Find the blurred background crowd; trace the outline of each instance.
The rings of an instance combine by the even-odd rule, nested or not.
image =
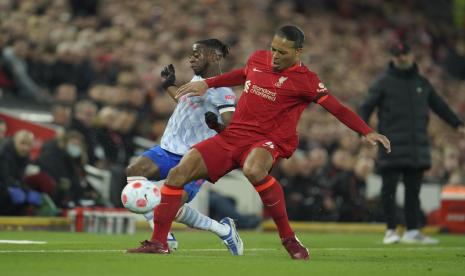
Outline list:
[[[176,103],[162,92],[160,74],[161,68],[171,63],[176,67],[178,83],[188,82],[192,76],[187,60],[192,42],[209,37],[219,38],[231,47],[230,55],[223,65],[224,72],[244,65],[248,56],[255,50],[268,48],[273,32],[280,24],[291,23],[302,27],[307,36],[302,61],[313,71],[317,73],[334,95],[355,110],[376,76],[386,68],[389,61],[388,48],[396,41],[406,41],[411,45],[421,72],[464,120],[465,108],[465,0],[414,1],[348,0],[253,0],[222,1],[218,0],[145,0],[135,1],[113,0],[0,0],[0,75],[1,103],[13,99],[21,99],[16,103],[31,103],[52,115],[52,124],[62,128],[58,137],[46,142],[36,160],[30,160],[27,156],[35,138],[28,133],[20,133],[6,139],[2,134],[8,126],[0,122],[1,186],[8,187],[15,183],[28,183],[28,189],[47,192],[58,207],[78,205],[81,199],[91,199],[98,203],[100,198],[85,182],[84,164],[112,171],[115,194],[106,204],[119,205],[119,192],[124,184],[124,169],[135,152],[134,137],[142,137],[157,142],[163,133],[167,121]],[[375,204],[365,198],[366,177],[376,172],[376,149],[365,147],[358,136],[320,107],[310,106],[303,114],[299,125],[300,147],[293,157],[280,163],[273,171],[284,186],[291,220],[361,221],[376,220]],[[430,124],[433,164],[425,177],[428,182],[465,184],[465,139],[460,137],[433,115]],[[28,162],[35,163],[43,174],[25,181],[25,169]],[[34,205],[34,201],[26,191],[24,202]],[[50,184],[33,186],[35,182]]]

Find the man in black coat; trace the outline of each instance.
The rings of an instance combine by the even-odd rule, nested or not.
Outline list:
[[[57,206],[61,208],[71,207],[79,204],[79,202],[84,196],[83,186],[85,186],[85,178],[84,166],[87,160],[87,156],[85,150],[85,139],[79,132],[70,130],[54,139],[49,140],[43,144],[37,163],[42,170],[55,180],[57,186],[52,196],[52,198]]]
[[[438,243],[435,239],[422,235],[418,229],[420,207],[419,196],[423,174],[431,165],[431,160],[429,140],[427,129],[430,109],[451,126],[464,134],[465,130],[463,123],[438,94],[427,79],[420,75],[409,46],[404,43],[398,43],[391,48],[392,60],[389,64],[388,68],[371,86],[368,94],[359,108],[359,114],[367,123],[375,108],[378,108],[378,130],[390,139],[392,147],[391,154],[386,154],[383,150],[379,150],[378,165],[382,178],[382,201],[387,223],[387,230],[383,242],[387,244],[396,243],[400,241],[408,243]],[[397,184],[402,175],[405,188],[405,216],[407,229],[402,238],[395,232],[396,225],[395,214],[395,196]]]

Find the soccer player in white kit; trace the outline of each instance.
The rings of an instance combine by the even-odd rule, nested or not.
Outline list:
[[[229,122],[235,109],[235,93],[229,88],[222,87],[209,90],[204,96],[191,97],[187,96],[180,98],[174,111],[169,120],[160,144],[148,150],[126,169],[128,183],[142,179],[161,180],[166,178],[171,168],[175,167],[180,161],[183,155],[195,144],[215,135],[223,129]],[[187,225],[193,228],[211,231],[220,237],[232,255],[243,255],[243,244],[237,232],[234,222],[231,218],[224,218],[219,222],[202,214],[185,203],[177,213],[176,221]],[[221,73],[220,63],[229,53],[228,47],[217,39],[205,39],[193,44],[189,62],[195,75],[191,81],[196,81],[215,76]],[[164,79],[162,86],[173,98],[177,88],[175,84],[175,71],[173,66],[169,65],[160,73]],[[186,185],[183,192],[183,203],[190,202],[198,192],[205,180],[196,180]],[[177,249],[177,242],[173,235],[169,232],[168,244],[171,250]],[[153,211],[144,215],[152,228],[154,223]]]

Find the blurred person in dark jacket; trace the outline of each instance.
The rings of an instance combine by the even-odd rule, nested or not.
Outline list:
[[[375,108],[378,108],[378,130],[383,133],[391,140],[392,152],[388,155],[380,149],[377,164],[382,177],[382,202],[387,224],[387,229],[383,242],[387,244],[396,243],[400,241],[407,243],[437,243],[438,240],[422,235],[419,230],[419,220],[420,204],[419,195],[423,178],[423,174],[431,165],[430,143],[427,130],[430,109],[451,126],[464,134],[465,130],[463,123],[438,94],[428,80],[420,74],[409,45],[401,42],[391,47],[392,60],[389,64],[388,68],[371,86],[368,94],[358,110],[361,116],[367,123]],[[401,239],[395,230],[397,224],[395,213],[395,196],[397,184],[402,177],[405,188],[405,206],[404,206],[407,230]]]
[[[86,147],[83,135],[76,131],[69,131],[53,139],[47,141],[42,147],[37,163],[41,169],[52,177],[56,183],[56,188],[52,196],[52,198],[58,207],[72,207],[78,204],[80,199],[84,197],[85,178],[84,166],[87,161]]]
[[[83,135],[85,139],[85,143],[87,147],[87,155],[89,159],[89,164],[96,166],[99,161],[104,161],[105,155],[103,149],[98,140],[96,129],[94,128],[93,123],[96,118],[97,111],[97,107],[95,103],[89,100],[81,100],[75,104],[73,117],[69,128],[72,130],[75,130]]]
[[[25,172],[26,166],[30,163],[29,156],[34,140],[34,136],[30,131],[24,130],[20,130],[15,133],[13,137],[5,139],[0,146],[0,214],[9,215],[24,215],[28,205],[40,205],[42,202],[41,194],[36,191],[27,187],[24,183]]]
[[[374,162],[371,158],[361,157],[356,160],[353,169],[347,170],[342,173],[332,180],[331,186],[333,190],[333,194],[335,199],[338,212],[338,221],[347,222],[355,222],[366,221],[368,218],[368,210],[367,210],[365,194],[366,188],[366,181],[369,175],[373,170],[374,166]]]

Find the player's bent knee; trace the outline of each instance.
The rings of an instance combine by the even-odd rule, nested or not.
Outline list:
[[[252,166],[248,167],[244,167],[243,169],[243,172],[246,178],[253,184],[260,182],[262,179],[266,177],[267,173],[265,170],[258,166]]]
[[[133,164],[132,164],[126,167],[126,175],[127,177],[134,176],[140,176],[140,170],[137,165],[137,163]]]
[[[189,182],[188,176],[185,172],[185,169],[181,168],[179,167],[181,166],[177,166],[175,167],[169,171],[166,181],[169,185],[178,187],[183,186]]]

